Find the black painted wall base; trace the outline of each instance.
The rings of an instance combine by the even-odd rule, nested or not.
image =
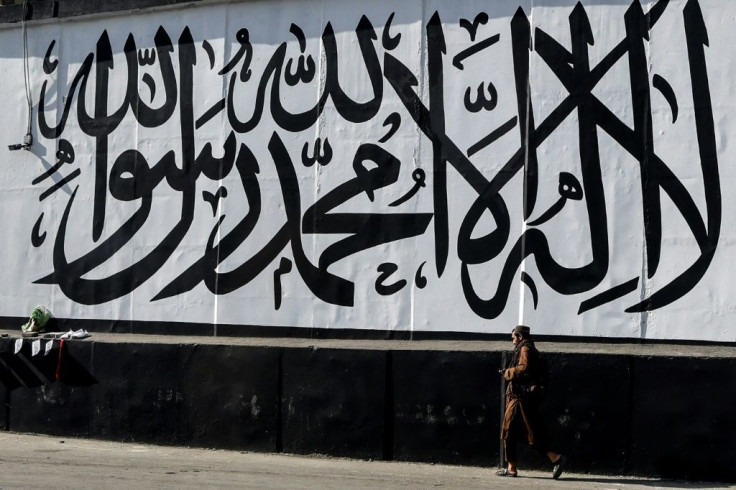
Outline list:
[[[6,430],[129,441],[302,454],[314,453],[361,458],[496,466],[499,462],[499,429],[502,406],[499,370],[503,351],[386,350],[183,344],[178,337],[167,343],[123,343],[88,340],[66,342],[59,364],[59,349],[32,357],[28,340],[19,354],[13,354],[13,339],[2,338],[0,344],[0,416]],[[570,471],[702,480],[736,481],[736,450],[732,440],[736,430],[736,359],[565,353],[548,353],[553,383],[543,409],[556,448],[568,455]],[[530,451],[521,451],[520,467],[550,468],[548,464]]]

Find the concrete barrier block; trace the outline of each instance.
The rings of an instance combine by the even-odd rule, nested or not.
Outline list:
[[[17,354],[2,354],[11,357],[16,366],[23,364],[27,368],[21,376],[22,384],[8,390],[10,409],[7,417],[9,430],[35,432],[76,437],[87,437],[91,435],[90,428],[91,413],[90,408],[89,386],[94,382],[89,372],[93,348],[91,343],[81,342],[70,342],[65,345],[60,364],[58,345],[45,356],[43,348],[40,354],[32,357],[30,341],[26,341],[21,351]],[[56,380],[57,370],[61,379]],[[21,372],[17,367],[12,371]]]
[[[736,481],[736,447],[733,440],[736,433],[736,411],[733,404],[736,393],[736,359],[716,359],[651,357],[634,359],[632,446],[630,472],[638,474],[656,475],[668,478],[720,481]]]
[[[187,442],[197,446],[277,452],[279,410],[279,348],[199,345],[192,351],[191,357],[183,363],[184,422]]]
[[[542,418],[549,430],[551,449],[564,453],[568,456],[570,471],[576,471],[620,474],[625,466],[627,447],[627,433],[630,419],[629,408],[629,357],[619,355],[543,353],[549,367],[549,380],[546,397],[540,407]],[[546,458],[537,457],[539,468],[550,469],[551,465]]]
[[[109,439],[130,440],[169,444],[186,443],[184,427],[181,422],[186,405],[182,381],[182,360],[191,357],[192,345],[156,344],[96,343],[94,354],[94,376],[99,382],[91,388],[92,432],[95,436]]]
[[[379,459],[383,457],[385,405],[385,377],[386,351],[324,349],[285,349],[283,353],[282,429],[283,439],[283,451],[293,453],[317,453],[368,459]]]
[[[394,351],[392,355],[393,387],[392,391],[394,436],[393,455],[395,460],[495,466],[499,460],[500,409],[501,397],[500,391],[501,379],[498,370],[501,364],[501,354],[489,352],[435,351]]]

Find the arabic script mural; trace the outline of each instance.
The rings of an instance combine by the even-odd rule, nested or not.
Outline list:
[[[34,293],[58,291],[56,313],[221,323],[480,332],[504,332],[520,317],[550,334],[689,338],[684,326],[663,327],[670,315],[701,301],[723,230],[723,151],[719,146],[711,73],[721,73],[706,8],[700,1],[659,1],[602,6],[489,3],[485,12],[476,3],[425,11],[377,3],[361,14],[344,4],[299,2],[278,13],[264,5],[216,6],[186,10],[174,21],[162,15],[38,28],[31,87],[37,144],[30,185],[35,201],[24,204],[23,215],[31,221],[26,245],[40,261],[24,273]],[[324,9],[324,21],[305,14],[308,4]],[[170,318],[179,307],[192,316]]]

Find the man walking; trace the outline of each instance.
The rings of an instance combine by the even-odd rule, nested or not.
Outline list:
[[[559,478],[566,461],[565,456],[549,450],[544,428],[539,422],[537,411],[543,389],[540,357],[532,339],[529,326],[518,325],[514,328],[511,335],[514,346],[512,357],[507,369],[500,371],[507,382],[505,412],[501,433],[507,466],[497,472],[498,476],[517,477],[516,463],[517,459],[516,447],[518,442],[524,440],[538,451],[546,456],[554,466],[552,475],[554,479]]]

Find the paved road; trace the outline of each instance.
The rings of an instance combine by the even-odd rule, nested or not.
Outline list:
[[[157,446],[0,432],[0,488],[72,488],[76,489],[157,488],[200,489],[206,488],[273,489],[442,489],[499,489],[503,488],[574,489],[723,488],[736,488],[723,485],[690,484],[644,479],[633,479],[567,474],[555,482],[545,473],[527,472],[514,479],[495,477],[493,469],[390,462],[372,462],[338,459]]]

